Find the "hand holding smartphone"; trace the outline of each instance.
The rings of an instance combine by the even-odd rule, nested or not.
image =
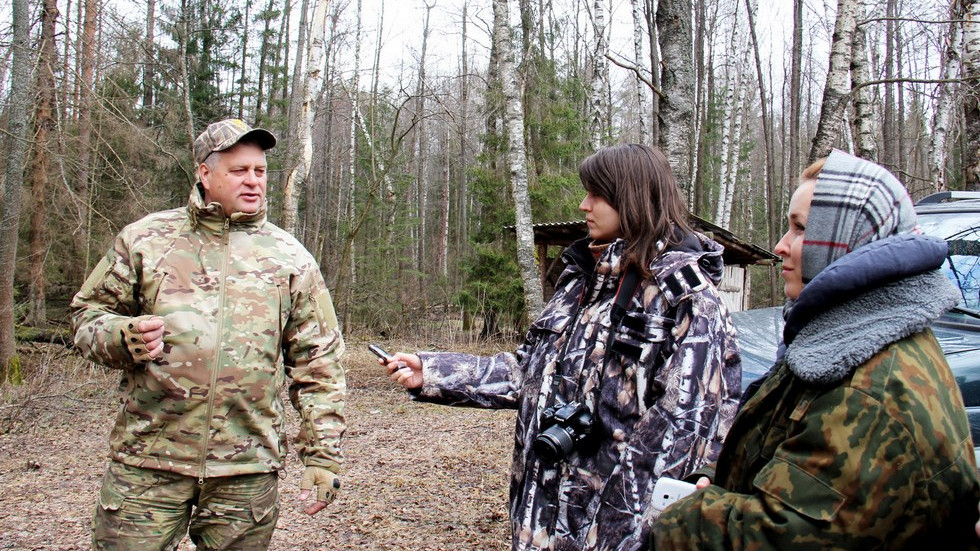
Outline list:
[[[387,362],[391,359],[391,355],[389,354],[380,347],[374,344],[370,344],[367,348],[379,358]]]
[[[660,513],[667,507],[676,501],[692,493],[696,490],[696,486],[690,483],[665,477],[661,477],[657,481],[654,487],[651,506]]]

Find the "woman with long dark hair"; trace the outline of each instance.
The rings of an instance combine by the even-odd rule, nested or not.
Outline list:
[[[454,405],[517,409],[510,515],[514,550],[633,550],[644,547],[655,512],[649,507],[655,482],[661,476],[681,478],[716,457],[740,397],[740,362],[729,316],[716,288],[722,274],[721,246],[689,228],[684,201],[661,151],[635,144],[603,148],[582,162],[579,175],[587,194],[579,207],[585,214],[590,236],[571,245],[562,256],[567,266],[557,282],[555,293],[515,354],[505,352],[488,358],[456,353],[394,354],[386,363],[393,379],[411,391],[415,399]]]

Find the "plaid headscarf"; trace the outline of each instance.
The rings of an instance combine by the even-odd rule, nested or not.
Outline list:
[[[892,235],[916,231],[917,219],[912,202],[905,187],[890,173],[882,167],[835,149],[827,159],[818,176],[807,220],[802,251],[802,279],[806,284],[835,260],[865,244]]]

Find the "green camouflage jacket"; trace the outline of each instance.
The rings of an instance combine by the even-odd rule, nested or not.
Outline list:
[[[341,463],[340,440],[345,428],[343,409],[347,382],[339,361],[344,348],[332,302],[315,260],[293,236],[266,221],[264,209],[256,214],[234,214],[229,220],[216,203],[205,206],[196,185],[187,207],[151,214],[121,230],[110,250],[89,277],[71,304],[76,345],[87,359],[122,371],[119,387],[121,406],[110,438],[111,458],[127,464],[203,478],[275,471],[282,468],[287,447],[281,391],[289,378],[289,396],[302,421],[296,445],[303,464],[321,466],[337,472]],[[160,316],[165,320],[164,353],[153,362],[136,363],[122,340],[123,328],[137,316]]]
[[[980,496],[970,434],[957,386],[930,329],[889,346],[857,370],[850,381],[829,391],[804,383],[783,363],[746,404],[729,433],[712,485],[664,510],[654,528],[656,550],[754,550],[927,549],[974,549],[979,542],[972,528]]]
[[[821,304],[843,294],[842,287],[828,286],[803,308],[803,294],[818,290],[815,277],[787,316],[786,354],[738,412],[718,459],[712,485],[666,508],[654,525],[653,547],[658,550],[862,550],[977,549],[980,542],[974,532],[980,488],[969,426],[961,394],[929,324],[956,301],[956,292],[937,269],[895,281],[869,284],[872,290],[840,300],[828,308]],[[869,246],[865,266],[879,266],[861,273],[846,269],[846,261],[825,272],[846,288],[872,272],[880,273],[882,264],[911,256],[907,247],[880,247],[892,260],[880,256]],[[856,251],[842,258],[861,259]]]

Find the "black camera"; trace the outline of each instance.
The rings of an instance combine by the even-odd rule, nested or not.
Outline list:
[[[540,425],[542,429],[534,441],[533,448],[536,454],[545,461],[555,463],[565,459],[573,450],[576,445],[588,437],[592,431],[593,417],[588,408],[579,402],[573,402],[563,405],[554,405],[543,412]]]

